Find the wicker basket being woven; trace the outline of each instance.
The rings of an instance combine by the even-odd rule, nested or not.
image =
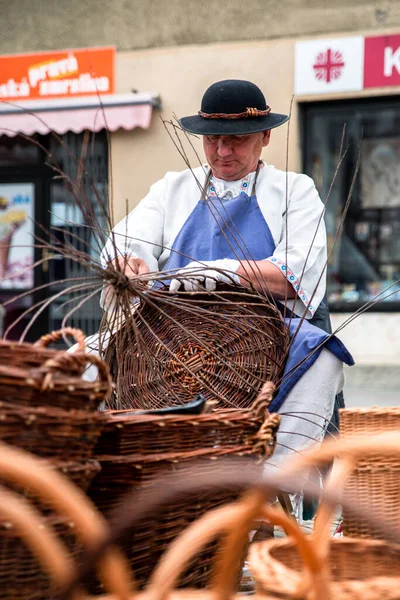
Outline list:
[[[200,393],[208,400],[216,401],[221,408],[247,408],[251,407],[265,381],[277,382],[283,371],[289,340],[288,330],[280,313],[266,298],[239,287],[226,286],[219,288],[218,295],[203,293],[186,295],[182,292],[172,299],[167,292],[149,292],[146,301],[141,303],[134,313],[111,338],[105,356],[116,384],[116,393],[109,403],[111,409],[131,408],[150,409],[186,404]]]
[[[345,488],[345,494],[350,497],[362,508],[368,503],[376,512],[384,517],[395,527],[400,527],[400,457],[398,453],[389,454],[381,453],[378,448],[376,453],[361,457],[357,462]],[[341,435],[344,440],[363,435],[375,435],[381,433],[393,431],[400,431],[400,407],[372,407],[370,408],[346,409],[340,410]],[[380,537],[379,532],[362,517],[351,515],[344,509],[343,516],[343,531],[345,535],[360,538]]]

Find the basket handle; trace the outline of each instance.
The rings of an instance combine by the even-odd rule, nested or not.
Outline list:
[[[0,442],[0,477],[20,487],[27,487],[35,491],[38,497],[46,501],[59,513],[68,517],[75,523],[77,536],[89,550],[99,544],[107,537],[109,530],[107,522],[84,493],[65,477],[34,456],[25,451],[17,449]],[[132,589],[132,583],[128,565],[121,551],[114,546],[107,549],[99,562],[99,571],[106,588],[121,600],[129,600]],[[57,581],[54,572],[54,578],[57,585],[64,583]]]
[[[263,384],[262,388],[253,404],[251,410],[256,418],[264,421],[255,436],[254,445],[254,452],[262,457],[269,457],[275,451],[276,445],[276,435],[280,422],[280,417],[278,413],[271,414],[267,411],[272,399],[276,388],[273,382],[268,381]]]
[[[329,532],[331,524],[331,519],[335,509],[334,505],[326,502],[322,499],[315,518],[314,525],[313,537],[320,552],[321,556],[327,557],[329,545]],[[354,458],[347,457],[338,464],[333,464],[333,469],[329,477],[325,486],[325,491],[329,493],[341,488],[346,482],[357,464]]]
[[[318,556],[314,551],[313,547],[296,522],[285,514],[282,510],[265,505],[261,506],[262,498],[257,490],[242,500],[210,511],[189,526],[168,548],[151,578],[145,593],[154,600],[165,600],[177,584],[178,578],[190,560],[200,549],[220,533],[231,533],[237,526],[238,521],[244,525],[240,533],[247,535],[253,521],[253,516],[259,516],[285,528],[288,534],[293,535],[298,542],[300,551],[308,568],[311,578],[316,580],[315,584],[321,592],[323,598],[328,600],[326,581],[319,577],[321,566]],[[229,542],[224,548],[225,565],[221,564],[214,580],[212,588],[213,596],[219,599],[231,597],[234,588],[237,548],[231,549]]]
[[[254,414],[258,418],[264,418],[265,413],[272,401],[274,392],[275,392],[276,388],[275,384],[270,381],[266,381],[263,385],[258,395],[251,408]]]
[[[39,340],[34,343],[34,346],[41,347],[46,347],[50,344],[64,338],[69,335],[73,337],[75,341],[78,345],[77,351],[82,352],[86,352],[86,348],[85,335],[79,328],[66,327],[59,330],[51,332],[45,335],[41,336]]]
[[[63,353],[53,358],[48,359],[38,371],[45,372],[41,387],[41,392],[52,388],[52,381],[54,372],[62,370],[78,370],[82,371],[86,368],[88,363],[97,366],[101,382],[107,386],[106,396],[111,393],[113,386],[111,375],[108,366],[100,357],[95,354],[76,352],[72,354],[68,353]]]

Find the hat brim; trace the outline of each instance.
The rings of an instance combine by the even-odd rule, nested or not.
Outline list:
[[[283,124],[289,120],[290,116],[271,112],[268,116],[251,118],[235,119],[209,119],[196,115],[180,118],[179,123],[184,130],[190,133],[201,135],[243,135],[260,132],[276,128]]]

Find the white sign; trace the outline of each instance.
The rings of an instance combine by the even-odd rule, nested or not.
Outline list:
[[[34,284],[33,264],[34,260],[34,183],[11,183],[9,184],[0,184],[0,289],[31,289]]]
[[[295,46],[295,95],[320,94],[325,94],[341,92],[359,91],[363,89],[364,55],[364,38],[359,36],[332,39],[322,39],[297,42]]]

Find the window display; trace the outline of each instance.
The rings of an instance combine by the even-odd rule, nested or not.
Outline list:
[[[388,101],[383,99],[333,102],[311,104],[303,106],[305,171],[313,178],[324,202],[329,194],[325,215],[328,239],[328,248],[332,250],[328,266],[328,300],[332,310],[353,310],[377,297],[382,301],[376,304],[375,310],[398,310],[400,306],[400,214],[400,103],[394,98]],[[359,157],[360,164],[350,205],[339,238],[334,242]],[[345,155],[339,168],[341,142]]]

